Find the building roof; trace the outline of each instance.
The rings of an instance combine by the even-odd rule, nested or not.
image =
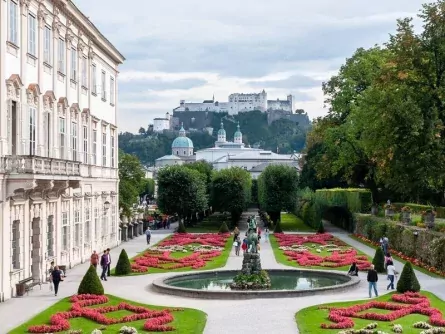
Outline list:
[[[275,160],[290,161],[288,162],[294,161],[294,159],[291,155],[287,155],[277,154],[271,151],[257,150],[253,150],[251,149],[244,153],[238,154],[231,157],[230,156],[230,160]]]
[[[173,141],[172,145],[172,149],[177,148],[194,148],[193,143],[191,139],[187,137],[178,137]]]
[[[170,119],[164,118],[154,118],[154,120],[164,120],[168,121]]]
[[[276,161],[270,161],[272,162],[267,162],[259,164],[260,165],[255,166],[248,171],[251,172],[256,172],[260,173],[264,171],[268,165],[285,165],[294,167],[299,170],[299,167],[297,163],[295,162],[290,162],[280,161],[274,162]]]
[[[161,157],[155,160],[157,161],[172,160],[183,160],[177,156],[173,155],[168,155]]]

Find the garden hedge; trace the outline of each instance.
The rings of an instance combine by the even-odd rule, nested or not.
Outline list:
[[[414,227],[405,225],[368,214],[354,214],[355,228],[355,233],[363,236],[377,243],[384,236],[388,237],[390,249],[400,252],[414,260],[418,260],[441,271],[445,271],[445,238],[443,233],[422,229],[415,229]],[[417,231],[417,235],[413,234]]]
[[[416,214],[420,214],[425,211],[433,208],[433,206],[429,205],[424,205],[412,203],[392,203],[392,204],[395,208],[396,211],[401,211],[401,209],[406,206],[410,208],[412,213]],[[445,218],[445,207],[434,207],[434,208],[436,212],[436,217],[439,218]]]

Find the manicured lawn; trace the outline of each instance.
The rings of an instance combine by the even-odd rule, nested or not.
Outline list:
[[[184,309],[181,311],[172,311],[174,321],[168,324],[174,327],[176,330],[167,333],[175,333],[188,334],[203,333],[207,318],[207,316],[204,312],[194,309]],[[143,330],[143,325],[148,320],[140,320],[132,322],[116,324],[105,326],[84,318],[74,318],[69,320],[71,326],[71,330],[82,330],[83,333],[90,333],[95,329],[107,328],[102,332],[112,334],[119,333],[119,329],[124,326],[135,327],[141,333],[156,333]],[[31,326],[49,324],[50,316],[58,312],[69,311],[72,304],[67,297],[47,309],[24,324],[9,332],[9,334],[19,334],[28,333],[27,329]],[[146,305],[122,299],[108,294],[109,302],[105,304],[96,305],[100,307],[106,306],[117,305],[122,302],[137,306],[147,307],[151,310],[162,310],[169,307]],[[128,311],[123,310],[107,313],[106,316],[112,318],[116,318],[132,314]],[[95,306],[91,306],[88,308],[94,308]]]
[[[445,277],[438,275],[427,270],[419,266],[415,265],[412,262],[412,265],[414,269],[427,275],[434,278],[439,278],[444,279]],[[353,235],[349,235],[351,238],[371,248],[376,249],[379,247],[373,244],[369,243],[368,243]],[[392,253],[391,256],[396,260],[402,263],[404,265],[407,261]]]
[[[308,225],[304,223],[302,219],[291,213],[281,213],[281,226],[283,231],[288,232],[314,232],[314,229]]]
[[[134,272],[129,275],[141,275],[158,273],[177,272],[184,272],[196,270],[209,270],[224,267],[231,252],[233,247],[233,240],[232,236],[228,236],[228,238],[226,242],[223,250],[219,256],[213,258],[206,262],[205,266],[195,269],[191,267],[171,268],[173,264],[162,264],[162,268],[155,268],[151,267],[145,272]],[[171,252],[170,257],[176,259],[180,259],[191,255],[194,253],[191,251],[183,252],[179,251],[177,252]],[[135,258],[142,256],[145,252],[150,252],[150,248],[129,260],[133,265]],[[162,245],[163,242],[169,240],[175,236],[170,236],[155,244],[158,245]],[[200,243],[191,243],[186,246],[200,246]],[[112,273],[114,274],[114,270]]]
[[[326,309],[319,309],[320,306],[342,307],[346,307],[363,304],[371,301],[390,302],[392,293],[375,299],[366,299],[366,300],[318,305],[303,309],[298,312],[295,317],[300,333],[309,334],[338,334],[342,329],[322,329],[320,324],[334,324],[328,320],[329,311]],[[404,333],[419,333],[424,330],[413,328],[413,323],[421,321],[428,322],[430,317],[418,314],[412,314],[398,319],[392,322],[386,321],[367,320],[358,318],[351,318],[355,324],[354,329],[359,330],[373,322],[379,324],[375,330],[389,333],[393,332],[391,324],[398,324],[402,325]],[[422,291],[421,294],[429,298],[431,307],[437,308],[443,313],[445,313],[445,302],[440,299],[431,293]],[[368,312],[373,313],[387,313],[391,312],[379,309],[372,308],[360,313],[361,314]],[[364,290],[364,295],[368,292]]]
[[[277,262],[285,265],[300,268],[315,269],[334,270],[347,271],[350,266],[349,264],[344,266],[338,267],[330,267],[326,265],[317,265],[313,266],[309,265],[301,265],[295,260],[289,259],[289,256],[285,255],[283,250],[279,250],[279,244],[277,238],[273,235],[271,235],[270,238],[271,245]],[[313,247],[314,243],[312,242],[308,242],[301,245],[308,247],[311,254],[319,256],[326,257],[331,255],[333,253],[323,248]],[[346,244],[338,239],[334,237],[333,239],[340,244],[343,244],[342,249],[348,248],[352,248],[351,246]],[[357,250],[357,256],[365,256],[369,262],[372,262],[372,258],[361,252]],[[321,250],[321,252],[316,252],[317,248]]]
[[[226,221],[226,222],[229,227],[229,217],[224,215],[216,214],[214,214],[208,217],[207,217],[196,225],[192,227],[187,227],[186,229],[188,233],[210,233],[214,232],[215,233],[219,232],[222,222]]]

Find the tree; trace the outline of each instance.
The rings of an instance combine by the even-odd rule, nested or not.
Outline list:
[[[120,151],[119,154],[119,207],[123,210],[123,214],[128,216],[130,215],[133,204],[137,203],[139,194],[140,194],[142,182],[144,179],[145,174],[142,166],[139,160],[136,156],[124,153]]]
[[[251,197],[251,175],[245,170],[238,167],[231,167],[233,168],[224,169],[214,173],[212,180],[212,206],[215,211],[224,212],[230,212],[231,215],[232,225],[237,224],[243,211],[247,208],[250,203]]]
[[[204,178],[206,185],[207,193],[210,197],[211,189],[212,178],[213,172],[213,165],[203,160],[199,161],[183,165],[187,168],[195,170],[201,173],[204,177]]]
[[[177,165],[162,168],[159,172],[157,178],[158,187],[157,204],[161,212],[171,215],[178,214],[180,220],[198,212],[208,209],[208,199],[206,186],[203,175],[196,170]]]
[[[404,293],[409,291],[412,292],[416,292],[420,291],[421,288],[415,273],[412,266],[410,262],[406,262],[403,269],[397,284],[397,291],[400,293]]]
[[[145,196],[150,199],[151,199],[154,197],[155,189],[155,183],[153,179],[144,178],[141,183],[139,197],[143,197]]]
[[[258,178],[258,197],[261,209],[267,212],[274,223],[280,220],[281,210],[292,211],[295,207],[297,199],[298,185],[298,173],[295,167],[284,165],[268,165]]]
[[[230,231],[228,227],[226,222],[224,221],[221,225],[219,231],[219,233],[225,234],[223,233],[229,233]]]
[[[91,265],[84,276],[79,286],[78,290],[78,294],[86,294],[103,295],[104,293],[104,289],[100,280],[97,274],[96,269],[95,267]]]
[[[372,263],[375,267],[375,270],[379,273],[384,273],[385,271],[385,262],[384,255],[383,251],[381,247],[378,247],[376,250],[375,255],[373,259]]]
[[[125,249],[122,249],[117,264],[116,263],[115,273],[117,276],[121,276],[130,274],[132,271],[131,264]]]
[[[281,220],[278,220],[276,223],[274,230],[274,233],[283,233],[283,231],[281,225]]]

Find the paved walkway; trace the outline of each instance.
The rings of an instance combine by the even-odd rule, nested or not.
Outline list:
[[[168,306],[196,308],[208,313],[208,319],[204,334],[215,334],[239,333],[248,334],[274,334],[278,332],[282,334],[299,333],[294,318],[296,312],[303,308],[328,302],[357,300],[367,298],[367,284],[364,274],[360,274],[362,279],[359,285],[346,292],[324,295],[282,299],[228,300],[203,300],[166,295],[155,292],[151,289],[151,283],[156,279],[173,275],[165,273],[127,277],[111,277],[104,285],[106,293],[143,303]],[[87,268],[87,263],[69,270],[69,275],[61,287],[60,296],[54,298],[47,285],[43,287],[42,291],[36,290],[26,297],[12,299],[0,305],[0,323],[2,323],[2,333],[17,326],[48,307],[61,298],[72,295],[76,292],[79,282]],[[130,257],[142,251],[146,248],[145,236],[141,236],[112,250],[112,258],[116,259],[121,249],[125,248]],[[270,243],[261,240],[261,255],[262,265],[264,269],[283,268],[289,268],[276,262]],[[444,298],[445,292],[440,293],[439,284],[443,284],[443,280],[432,278],[421,273],[417,273],[422,286]],[[346,232],[333,232],[336,236],[369,255],[374,255],[374,250],[357,242],[349,237]],[[236,256],[233,250],[224,269],[241,269],[242,256]],[[386,277],[382,274],[379,281],[379,289],[381,294],[386,293]],[[167,235],[163,231],[154,231],[152,239],[156,242]],[[246,228],[240,224],[241,230]],[[246,213],[242,219],[247,219]],[[400,268],[401,264],[395,263]]]

